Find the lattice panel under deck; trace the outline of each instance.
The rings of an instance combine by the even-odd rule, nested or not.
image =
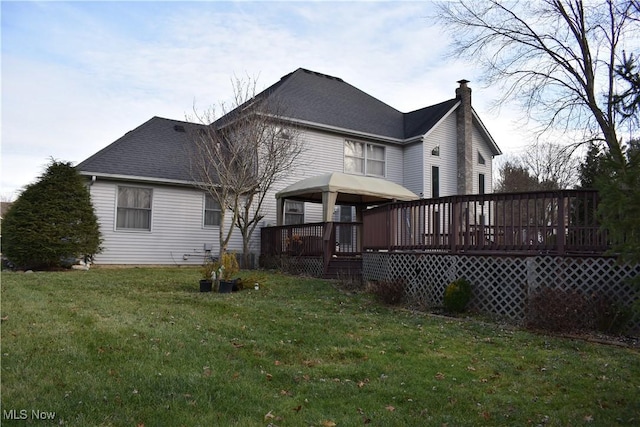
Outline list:
[[[455,257],[432,254],[421,254],[414,257],[414,265],[413,270],[415,274],[409,284],[407,291],[407,296],[410,301],[416,301],[426,306],[431,307],[441,306],[445,288],[455,277],[456,263],[457,261]]]
[[[523,319],[524,311],[527,301],[527,284],[528,262],[526,258],[463,256],[457,256],[457,264],[456,277],[466,277],[473,285],[473,295],[469,308],[482,313],[489,313],[519,321]]]
[[[366,252],[362,254],[362,263],[363,261],[362,273],[363,281],[383,281],[389,279],[389,256],[387,253],[377,252]]]
[[[566,290],[575,290],[589,294],[605,294],[613,298],[616,303],[628,303],[634,296],[634,289],[625,282],[640,273],[640,266],[618,265],[614,258],[573,258],[551,257],[540,257],[538,262],[531,269],[530,288],[533,292],[543,286]]]
[[[363,253],[363,279],[368,280],[389,280],[403,277],[407,283],[407,296],[410,300],[431,308],[441,306],[444,290],[451,281],[461,277],[467,278],[472,284],[474,293],[469,307],[477,311],[511,319],[517,322],[524,321],[530,296],[543,286],[564,290],[575,290],[591,296],[606,295],[615,303],[628,306],[637,298],[636,290],[626,281],[640,274],[640,266],[617,265],[615,259],[600,257],[555,257],[551,256],[519,257],[467,256],[440,254],[407,253]],[[636,321],[631,329],[640,330],[640,322]]]
[[[321,257],[287,257],[287,270],[292,273],[299,274],[305,274],[314,277],[322,277],[323,273],[323,262]]]

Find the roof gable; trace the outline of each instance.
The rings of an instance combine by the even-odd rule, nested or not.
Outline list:
[[[427,133],[460,102],[458,99],[453,99],[431,106],[430,106],[404,114],[404,129],[405,139],[423,135]]]

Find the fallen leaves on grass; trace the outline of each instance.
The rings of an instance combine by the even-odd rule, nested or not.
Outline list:
[[[389,405],[385,407],[386,410],[392,412],[393,412],[397,409],[394,406],[390,405]]]
[[[364,387],[368,382],[369,384],[369,380],[370,379],[366,378],[363,380],[358,382],[357,385],[360,388]]]
[[[330,420],[326,420],[322,422],[322,426],[325,427],[335,427],[336,425],[336,423]]]
[[[435,379],[440,380],[444,380],[445,378],[445,374],[444,374],[440,372],[438,372],[434,377]]]

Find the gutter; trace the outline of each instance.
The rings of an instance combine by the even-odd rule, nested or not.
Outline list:
[[[198,183],[193,181],[179,180],[175,180],[163,178],[148,177],[117,174],[111,174],[99,172],[83,171],[79,171],[80,175],[90,177],[92,185],[99,178],[108,180],[117,181],[139,182],[172,185],[194,187],[200,187],[207,185],[204,183]]]

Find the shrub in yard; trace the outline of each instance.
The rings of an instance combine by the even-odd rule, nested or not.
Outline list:
[[[465,311],[467,305],[471,298],[472,293],[471,284],[465,278],[461,278],[449,284],[445,290],[443,301],[444,306],[447,311],[455,313],[461,313]]]
[[[2,252],[17,268],[40,269],[53,269],[62,267],[79,258],[90,258],[99,251],[101,242],[98,223],[85,181],[69,163],[52,160],[44,173],[37,182],[26,187],[19,197],[6,213],[2,223]]]
[[[594,327],[597,331],[609,334],[619,334],[623,332],[628,325],[633,315],[632,309],[616,303],[606,296],[597,296],[593,298],[592,304]]]
[[[383,303],[391,305],[397,305],[403,302],[405,291],[405,280],[402,278],[396,278],[390,281],[377,281],[369,282],[367,286],[369,292],[376,296]]]
[[[587,323],[590,319],[589,312],[589,301],[584,293],[573,290],[565,290],[543,286],[531,294],[529,298],[525,323],[528,328],[546,330],[556,332],[566,332],[584,329],[589,329]]]

